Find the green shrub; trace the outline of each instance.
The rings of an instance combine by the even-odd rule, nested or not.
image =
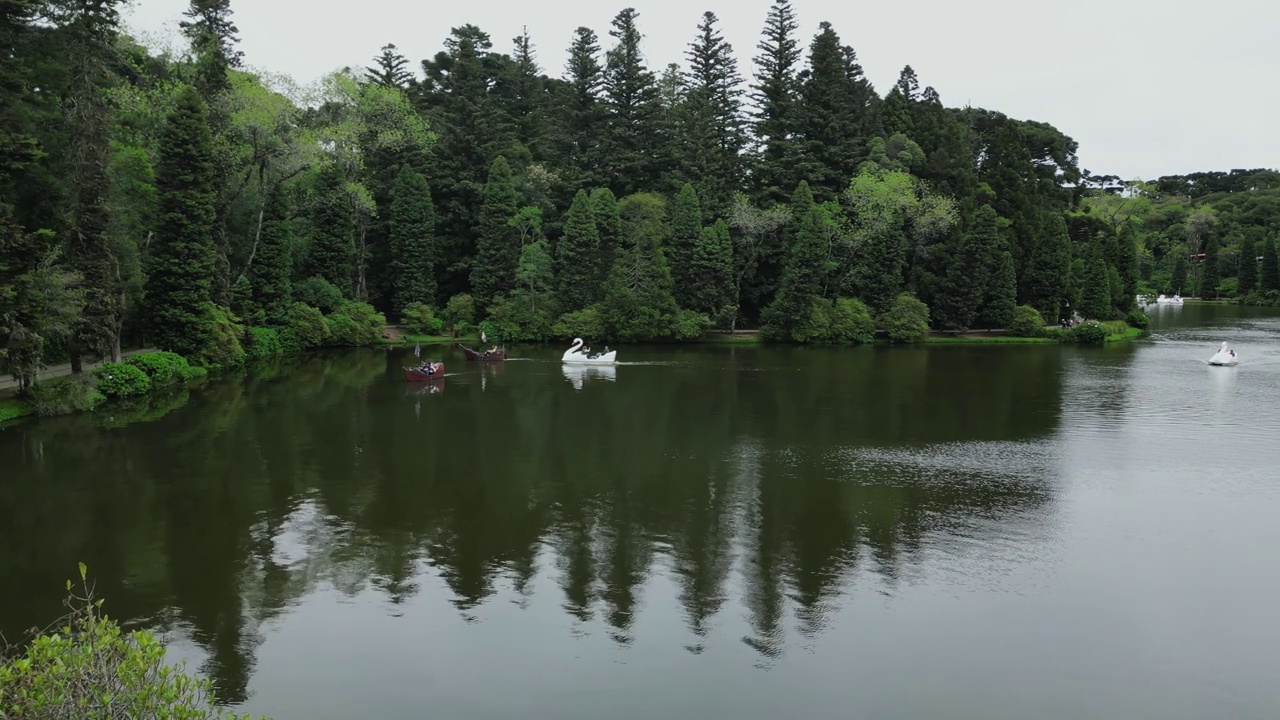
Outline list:
[[[290,308],[287,319],[288,324],[282,335],[282,344],[285,351],[294,352],[321,347],[329,341],[328,327],[323,314],[316,308],[301,302],[294,302]]]
[[[693,340],[701,337],[712,327],[712,322],[706,314],[689,310],[679,309],[673,321],[672,337],[677,340]]]
[[[235,316],[226,308],[210,303],[205,303],[203,310],[204,315],[202,319],[209,328],[210,338],[208,344],[191,359],[197,365],[214,370],[235,367],[243,363],[245,355],[241,342],[245,330]]]
[[[1077,343],[1086,344],[1104,344],[1110,332],[1104,324],[1095,320],[1089,320],[1076,325],[1072,330],[1072,336]]]
[[[151,380],[144,371],[134,365],[125,363],[106,363],[94,373],[96,380],[96,389],[107,398],[122,398],[135,397],[147,393],[151,387]]]
[[[320,309],[324,313],[335,312],[344,301],[343,293],[338,287],[321,277],[317,276],[293,285],[293,295],[296,300],[312,307]]]
[[[356,301],[345,301],[332,314],[325,318],[330,344],[342,346],[367,346],[376,343],[381,337],[386,325],[385,317],[370,305]]]
[[[913,343],[923,341],[929,334],[929,311],[925,303],[911,295],[905,293],[898,296],[880,320],[893,343]]]
[[[829,341],[838,344],[864,344],[873,342],[875,334],[875,322],[869,309],[860,299],[840,298],[835,301],[830,310]]]
[[[150,380],[152,387],[158,387],[178,382],[189,377],[191,366],[185,357],[174,352],[157,352],[136,354],[125,359],[124,362],[137,368],[146,374]]]
[[[244,347],[246,360],[252,362],[284,354],[284,346],[279,331],[273,328],[257,327],[251,327],[246,330]]]
[[[237,717],[215,708],[212,682],[187,673],[184,665],[175,666],[166,662],[164,646],[149,631],[124,632],[117,623],[101,612],[102,601],[94,601],[88,591],[81,597],[72,596],[68,603],[72,611],[56,630],[37,635],[21,654],[5,659],[0,666],[0,717],[51,720],[115,720],[119,718],[205,720]],[[81,563],[81,579],[87,588],[86,571]]]
[[[456,333],[462,334],[470,331],[475,326],[477,310],[473,297],[469,294],[463,293],[451,297],[440,316],[447,328]]]
[[[416,302],[406,307],[403,314],[405,326],[411,333],[425,335],[438,335],[444,331],[444,321],[436,317],[434,309],[424,303]]]
[[[35,383],[27,392],[27,399],[37,414],[42,417],[48,417],[90,410],[106,398],[96,387],[96,378],[89,374],[83,373]]]
[[[1150,325],[1151,317],[1140,309],[1135,309],[1128,312],[1126,316],[1126,321],[1129,326],[1139,329],[1146,330]]]
[[[1043,336],[1045,325],[1044,318],[1035,308],[1028,305],[1023,305],[1015,308],[1012,320],[1009,325],[1009,331],[1012,336],[1031,338]]]
[[[599,309],[593,306],[581,310],[561,315],[554,324],[552,329],[555,337],[568,339],[575,338],[602,338],[605,331],[603,321]]]

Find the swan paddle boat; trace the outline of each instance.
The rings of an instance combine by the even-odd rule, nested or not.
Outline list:
[[[1234,366],[1238,364],[1238,357],[1235,351],[1229,348],[1228,343],[1223,342],[1219,350],[1207,363],[1212,366]]]
[[[589,355],[581,351],[584,341],[580,338],[576,338],[573,343],[570,349],[565,352],[562,357],[562,362],[572,364],[588,364],[611,365],[616,363],[616,359],[617,351],[611,351],[594,355]]]
[[[1160,294],[1156,300],[1156,304],[1161,305],[1183,305],[1184,303],[1183,299],[1177,294],[1171,297]]]
[[[406,382],[423,382],[443,379],[445,371],[445,366],[443,362],[426,361],[414,367],[407,367],[404,369],[405,375]]]

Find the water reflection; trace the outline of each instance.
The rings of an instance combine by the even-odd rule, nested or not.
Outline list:
[[[1034,536],[1052,499],[1055,461],[1043,448],[1062,416],[1063,354],[1055,347],[1011,354],[994,347],[854,351],[648,349],[655,363],[626,368],[626,382],[616,382],[616,367],[561,368],[562,383],[552,357],[502,364],[465,363],[449,356],[448,393],[405,386],[402,368],[410,358],[399,352],[338,353],[207,386],[180,398],[153,399],[126,422],[120,405],[109,418],[94,415],[26,425],[0,433],[0,455],[8,466],[0,490],[0,585],[24,589],[0,599],[0,629],[9,632],[46,622],[59,606],[63,578],[79,559],[88,562],[115,615],[187,635],[208,651],[205,666],[227,701],[244,700],[267,626],[326,587],[360,603],[375,597],[396,615],[428,586],[447,586],[452,608],[465,622],[483,622],[485,606],[499,595],[526,608],[540,573],[553,575],[575,634],[601,630],[623,647],[635,643],[644,592],[658,576],[671,579],[683,614],[683,646],[693,655],[706,652],[728,607],[744,615],[750,630],[740,638],[763,667],[784,655],[790,642],[820,635],[844,596],[865,590],[854,578],[867,572],[879,579],[878,592],[892,592],[912,568],[989,543]]]

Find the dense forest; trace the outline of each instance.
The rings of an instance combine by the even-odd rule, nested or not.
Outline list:
[[[1127,316],[1141,291],[1173,291],[1274,302],[1280,289],[1275,241],[1280,225],[1280,174],[1266,170],[1200,174],[1139,184],[1079,169],[1075,141],[1051,125],[977,108],[951,108],[907,66],[883,94],[868,82],[854,49],[825,21],[811,35],[785,0],[771,5],[751,65],[725,41],[710,11],[692,27],[685,64],[651,69],[644,60],[639,13],[628,7],[614,16],[605,38],[583,26],[568,39],[568,61],[558,75],[543,66],[527,32],[502,49],[479,26],[454,27],[438,53],[415,66],[388,43],[366,68],[340,70],[311,87],[246,68],[228,0],[192,0],[180,27],[190,46],[177,55],[144,48],[122,31],[119,0],[0,0],[0,365],[25,382],[48,362],[99,355],[119,359],[122,347],[153,344],[209,367],[233,364],[256,346],[360,344],[391,318],[428,330],[486,327],[504,339],[533,341],[578,335],[616,341],[694,338],[713,328],[758,328],[767,340],[860,343],[877,327],[915,321],[939,329],[1008,328],[1018,305],[1034,307],[1047,324],[1073,314],[1105,320]]]

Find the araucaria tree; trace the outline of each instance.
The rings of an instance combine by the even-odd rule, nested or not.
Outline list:
[[[518,209],[518,196],[513,180],[511,167],[505,157],[499,156],[491,163],[488,180],[483,190],[479,221],[476,257],[471,274],[473,294],[482,309],[487,308],[498,296],[511,290],[515,284],[515,272],[522,250],[518,235],[510,223]]]
[[[146,289],[149,337],[158,348],[186,355],[193,355],[203,350],[213,337],[207,318],[210,310],[210,281],[213,271],[213,243],[211,233],[214,217],[214,199],[211,139],[201,97],[190,87],[179,96],[162,132],[156,184],[160,213],[155,237],[152,242]]]
[[[554,274],[558,284],[558,294],[564,311],[571,312],[583,309],[599,299],[603,277],[596,261],[600,250],[600,235],[593,215],[590,198],[585,190],[579,190],[575,196],[567,214],[562,236],[555,247]]]

